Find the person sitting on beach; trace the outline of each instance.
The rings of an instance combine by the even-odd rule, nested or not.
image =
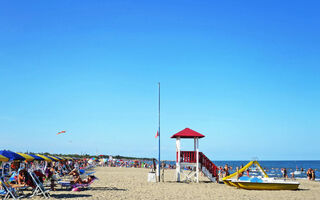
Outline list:
[[[19,187],[22,186],[29,186],[33,188],[35,188],[35,184],[33,183],[32,178],[29,174],[26,169],[21,169],[19,172],[17,179],[17,184],[13,184]]]
[[[22,169],[23,170],[20,170],[18,175],[17,182],[19,185],[26,185],[26,170]]]
[[[88,178],[83,180],[82,179],[81,184],[88,184],[95,180],[96,179],[97,179],[95,176],[91,175],[87,177]]]
[[[81,184],[82,183],[82,179],[81,181],[80,175],[76,169],[72,170],[69,174],[69,175],[73,176],[73,181],[70,182],[73,183],[75,183],[73,184],[77,183]]]
[[[25,182],[25,176],[23,170],[21,170],[17,173],[18,172],[13,172],[10,178],[9,177],[9,182],[12,187],[19,186],[21,187],[26,185]]]

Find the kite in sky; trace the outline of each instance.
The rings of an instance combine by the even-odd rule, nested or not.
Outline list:
[[[61,131],[56,134],[58,135],[62,133],[66,133],[66,131]]]

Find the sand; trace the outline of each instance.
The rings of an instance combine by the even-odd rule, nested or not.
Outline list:
[[[200,178],[200,183],[178,183],[174,181],[174,170],[165,170],[165,182],[157,183],[153,183],[147,182],[147,178],[149,169],[123,168],[97,167],[95,175],[100,179],[92,184],[92,189],[78,192],[74,192],[65,190],[52,191],[51,195],[53,199],[123,199],[162,199],[180,199],[182,200],[193,199],[269,199],[320,199],[320,183],[306,180],[298,180],[301,184],[298,191],[261,191],[245,190],[239,189],[222,184],[209,182],[208,179],[202,176]]]

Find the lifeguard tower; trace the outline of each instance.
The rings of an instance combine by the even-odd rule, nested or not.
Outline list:
[[[199,182],[199,173],[200,169],[211,181],[216,181],[217,172],[217,168],[212,161],[207,158],[202,152],[199,152],[199,139],[205,137],[205,136],[189,128],[185,128],[185,129],[173,135],[171,138],[176,138],[176,178],[177,182],[181,182],[181,175],[185,175],[185,179],[191,181]],[[194,151],[181,151],[181,139],[194,139]],[[185,168],[191,168],[191,172],[190,170],[189,173],[186,173],[182,170]]]

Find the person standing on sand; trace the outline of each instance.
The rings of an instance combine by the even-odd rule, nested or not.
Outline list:
[[[288,178],[287,171],[287,169],[285,167],[283,170],[283,176],[284,178]]]
[[[225,177],[230,175],[229,170],[228,164],[226,164],[224,168],[225,173]]]
[[[311,180],[312,176],[312,170],[313,169],[309,168],[306,173],[307,175],[308,180]]]
[[[315,170],[312,169],[311,174],[311,180],[315,181]]]
[[[294,172],[291,173],[291,178],[294,179],[295,177],[294,176]]]

